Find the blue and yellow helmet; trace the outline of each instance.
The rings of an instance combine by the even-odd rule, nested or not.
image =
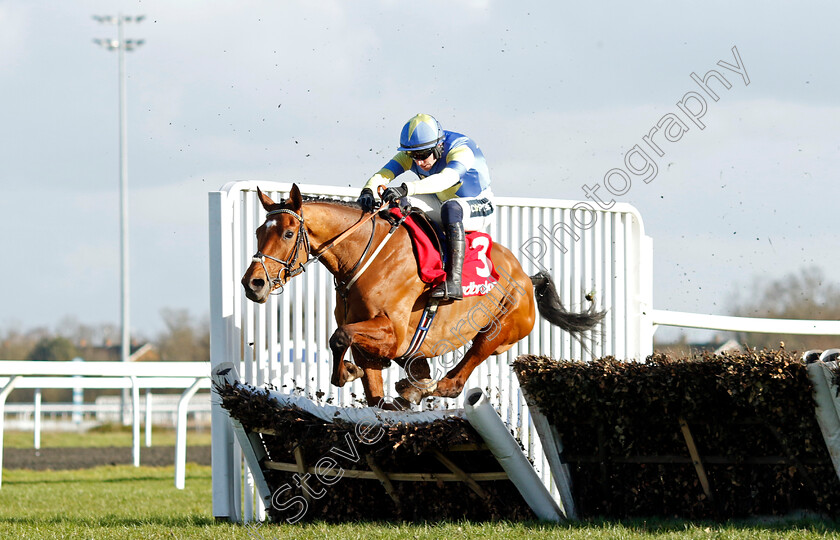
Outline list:
[[[425,114],[417,114],[408,121],[402,129],[400,137],[400,146],[397,150],[407,152],[434,148],[444,139],[444,132],[439,122],[432,116]]]

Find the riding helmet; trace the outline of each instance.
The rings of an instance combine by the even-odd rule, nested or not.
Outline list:
[[[400,144],[399,151],[414,151],[437,147],[444,137],[444,132],[439,122],[432,116],[425,114],[417,114],[408,121],[402,129],[400,137]]]

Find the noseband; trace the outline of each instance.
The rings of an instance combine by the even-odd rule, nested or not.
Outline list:
[[[311,247],[304,223],[304,218],[300,215],[288,209],[280,209],[271,211],[266,214],[266,219],[274,215],[281,214],[288,214],[299,220],[299,227],[297,237],[294,248],[286,260],[281,260],[258,251],[252,258],[252,262],[259,262],[264,270],[267,279],[271,279],[271,288],[272,294],[282,294],[283,290],[283,283],[281,279],[281,272],[285,269],[288,280],[305,271],[307,266],[312,262],[317,260],[318,256],[309,259]],[[270,278],[264,260],[269,259],[280,264],[281,266],[277,273],[277,278]],[[304,263],[300,263],[296,268],[292,267],[297,259],[301,248],[306,252],[307,259]],[[275,286],[279,286],[279,291],[276,293],[273,292]]]

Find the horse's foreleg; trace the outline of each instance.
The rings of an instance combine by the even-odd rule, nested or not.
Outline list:
[[[383,366],[381,361],[377,359],[370,359],[362,352],[354,348],[354,357],[359,365],[364,370],[364,376],[361,382],[364,390],[368,406],[373,407],[377,407],[388,410],[402,410],[408,408],[399,403],[386,401],[384,395],[384,387],[382,373]]]
[[[344,356],[348,348],[352,345],[364,352],[365,356],[372,358],[390,358],[395,354],[397,346],[396,337],[393,326],[389,319],[383,316],[379,316],[372,319],[349,324],[341,325],[331,337],[329,343],[333,356],[333,373],[331,381],[333,385],[341,387],[346,383],[362,376],[362,370],[353,364],[344,360]]]

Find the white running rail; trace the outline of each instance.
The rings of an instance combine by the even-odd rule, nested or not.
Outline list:
[[[63,389],[86,388],[132,389],[133,458],[134,466],[140,466],[140,389],[159,388],[187,388],[182,397],[190,398],[198,388],[210,389],[209,366],[206,362],[71,362],[49,361],[0,361],[0,487],[2,483],[2,457],[6,399],[13,390],[22,388],[37,389],[59,388]],[[186,406],[181,406],[177,423],[175,475],[175,486],[180,489],[184,488],[186,439]]]

